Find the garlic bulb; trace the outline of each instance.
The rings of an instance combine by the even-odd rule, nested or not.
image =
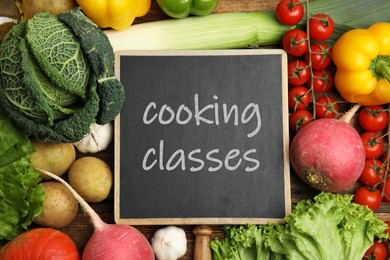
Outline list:
[[[100,151],[104,150],[108,147],[111,142],[113,138],[113,124],[110,122],[104,125],[100,125],[95,123],[91,124],[90,129],[90,133],[86,135],[83,139],[78,142],[74,143],[75,147],[77,148],[79,152],[84,153],[96,153]]]
[[[151,240],[152,247],[156,256],[157,260],[175,260],[181,257],[186,254],[187,248],[187,242],[186,235],[183,229],[179,228],[175,226],[167,226],[156,231]]]

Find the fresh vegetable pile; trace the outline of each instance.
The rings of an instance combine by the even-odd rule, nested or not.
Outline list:
[[[323,192],[313,199],[300,201],[283,222],[258,225],[224,226],[225,238],[214,240],[210,245],[215,259],[361,259],[364,255],[384,260],[387,254],[388,226],[372,213],[384,202],[390,202],[390,183],[387,147],[388,132],[389,72],[389,0],[377,0],[369,4],[362,4],[365,0],[356,0],[352,7],[347,1],[327,0],[304,1],[294,0],[281,0],[275,11],[210,14],[218,4],[218,0],[188,1],[156,0],[162,11],[173,19],[130,26],[135,18],[147,14],[151,4],[150,0],[126,0],[119,7],[116,1],[100,1],[77,0],[78,8],[73,9],[74,1],[64,8],[72,10],[54,15],[29,9],[28,21],[20,21],[8,34],[0,46],[0,166],[0,244],[12,239],[0,252],[0,259],[18,259],[29,254],[36,258],[43,258],[41,252],[53,256],[51,249],[75,259],[80,258],[74,243],[64,234],[50,228],[35,229],[25,232],[32,221],[41,226],[62,227],[72,221],[77,210],[72,196],[73,210],[66,210],[71,216],[62,223],[41,218],[50,215],[55,221],[62,207],[57,204],[48,206],[52,192],[40,183],[39,174],[31,167],[44,168],[30,162],[34,149],[28,137],[47,144],[60,143],[75,144],[81,153],[95,153],[107,148],[112,139],[112,121],[119,112],[124,101],[123,85],[114,77],[114,51],[125,49],[204,49],[255,48],[267,45],[281,44],[289,56],[288,68],[290,127],[294,139],[291,146],[291,159],[293,168],[300,177],[313,187]],[[185,233],[177,228],[169,227],[159,230],[152,239],[153,248],[141,233],[132,227],[105,224],[85,201],[97,203],[106,199],[112,187],[112,173],[107,165],[99,163],[86,163],[87,156],[76,161],[74,156],[60,156],[65,169],[54,173],[59,176],[67,173],[69,184],[55,176],[62,188],[70,188],[82,207],[90,217],[95,230],[83,253],[83,259],[118,258],[124,255],[145,259],[175,259],[184,255],[187,251]],[[358,119],[358,125],[351,125],[351,114],[344,114],[343,109],[350,106],[349,102],[361,104],[351,109]],[[50,235],[66,239],[55,243],[59,248],[42,248]],[[28,252],[19,249],[26,239],[31,243]],[[335,193],[347,191],[356,183],[359,187],[351,194]],[[30,1],[23,1],[24,9]],[[368,14],[360,20],[359,14]],[[363,63],[359,63],[358,57],[363,57]],[[113,28],[103,32],[100,28]]]
[[[122,84],[114,75],[114,54],[109,41],[100,29],[94,24],[78,8],[55,16],[40,12],[26,22],[22,21],[12,28],[0,46],[0,104],[8,113],[17,126],[37,140],[55,142],[76,142],[82,139],[90,130],[90,125],[95,122],[103,125],[113,120],[119,112],[124,101],[124,90]]]
[[[332,8],[332,16],[323,13],[312,13],[312,5],[316,8],[321,5],[321,1],[306,2],[281,0],[276,9],[276,16],[282,24],[295,25],[302,21],[307,21],[306,27],[288,31],[283,37],[282,46],[289,55],[288,72],[288,82],[289,86],[288,103],[290,110],[290,128],[293,135],[290,152],[291,164],[299,177],[317,190],[337,192],[351,191],[359,178],[363,186],[357,190],[355,201],[376,210],[387,196],[383,187],[379,193],[380,186],[386,187],[387,166],[386,143],[385,137],[388,129],[388,110],[381,106],[385,103],[389,62],[389,34],[385,32],[390,29],[390,23],[382,22],[369,22],[366,18],[348,21],[348,25],[363,24],[369,29],[351,28],[332,41],[332,37],[337,31],[339,21],[344,21],[337,10]],[[344,115],[340,107],[348,108],[348,102],[357,103],[350,112]],[[352,117],[359,117],[358,123],[351,126],[339,122],[351,123]],[[335,8],[346,8],[341,4],[335,4]],[[360,40],[364,36],[367,41]],[[335,12],[335,19],[331,18]]]
[[[32,222],[33,218],[40,214],[42,210],[42,206],[44,198],[44,193],[42,185],[40,183],[39,174],[32,168],[29,155],[33,150],[31,143],[27,136],[14,126],[12,122],[5,112],[0,109],[0,203],[0,246],[6,242],[12,239],[19,234],[26,231],[28,227]]]
[[[213,259],[234,259],[247,260],[256,259],[260,260],[273,259],[309,259],[313,260],[342,259],[362,259],[366,252],[374,242],[374,239],[387,239],[389,234],[385,233],[387,226],[383,221],[378,219],[370,209],[353,202],[353,195],[323,192],[312,199],[303,200],[296,204],[291,214],[285,218],[285,222],[271,223],[263,225],[224,226],[225,238],[213,240],[210,245],[213,255]]]
[[[383,202],[389,202],[390,185],[387,148],[389,125],[388,115],[389,110],[386,106],[390,101],[388,93],[389,85],[390,46],[389,39],[390,23],[387,16],[380,16],[389,10],[386,6],[380,11],[373,11],[372,7],[357,3],[349,7],[342,3],[334,1],[326,2],[329,6],[334,5],[334,9],[317,13],[311,11],[326,4],[319,1],[307,1],[281,0],[276,10],[279,22],[293,26],[301,21],[307,22],[305,28],[291,30],[284,35],[282,44],[289,56],[288,73],[289,92],[288,103],[290,110],[290,127],[293,137],[290,149],[290,159],[293,170],[301,179],[315,189],[322,191],[349,193],[353,194],[353,201],[374,211],[378,209]],[[388,252],[388,246],[375,240],[367,255],[379,259],[386,259]],[[356,11],[363,7],[367,9],[367,17],[360,18],[354,14],[343,18],[340,14],[350,8]],[[340,33],[338,25],[343,22],[347,24],[346,32]],[[383,18],[376,21],[370,11]]]

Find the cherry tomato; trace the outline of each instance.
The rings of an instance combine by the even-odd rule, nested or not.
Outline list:
[[[285,33],[282,39],[282,45],[284,50],[289,54],[293,56],[298,57],[304,55],[308,50],[308,46],[307,35],[305,31],[298,29],[293,29]]]
[[[365,252],[365,256],[364,257],[368,259],[385,260],[387,259],[387,255],[388,253],[385,245],[376,240],[374,240],[374,244]]]
[[[375,185],[379,184],[382,180],[386,170],[381,161],[373,159],[368,159],[365,161],[365,165],[362,173],[359,179],[361,183],[367,186],[372,187]]]
[[[295,111],[298,110],[304,109],[310,104],[311,100],[311,94],[309,90],[306,87],[302,86],[294,86],[289,90],[288,95],[288,103],[289,107]]]
[[[361,138],[365,147],[366,159],[373,159],[379,157],[382,153],[384,149],[384,140],[380,135],[380,133],[376,132],[363,132],[365,133],[361,134]]]
[[[314,40],[319,41],[324,41],[328,39],[333,34],[334,28],[334,23],[332,18],[326,14],[324,14],[320,13],[313,16],[309,19],[309,37]]]
[[[278,4],[276,8],[276,16],[279,21],[283,24],[288,25],[295,25],[303,18],[304,12],[304,8],[302,4],[299,0],[281,0]]]
[[[390,202],[390,177],[387,177],[381,184],[379,187],[379,189],[384,195],[382,199],[385,202]]]
[[[354,197],[354,202],[361,205],[367,205],[370,209],[374,211],[380,207],[382,200],[381,193],[379,190],[375,189],[371,189],[367,187],[363,186],[358,188],[355,192]]]
[[[312,121],[313,117],[312,113],[306,110],[298,110],[296,111],[290,115],[289,120],[289,126],[292,131],[297,132],[310,122]]]
[[[333,85],[333,76],[327,69],[324,69],[320,70],[313,70],[313,80],[309,82],[312,82],[312,86],[315,93],[324,93],[328,91]]]
[[[331,49],[327,44],[321,43],[315,43],[310,46],[311,53],[310,55],[308,51],[305,56],[305,60],[308,64],[309,62],[309,54],[310,56],[312,69],[315,70],[321,70],[327,68],[331,62],[332,61],[331,56]]]
[[[338,113],[339,106],[338,105],[336,99],[331,97],[325,96],[319,98],[318,99],[317,97],[315,106],[316,110],[315,112],[317,118],[334,118]]]
[[[361,110],[358,117],[360,126],[365,130],[368,131],[372,132],[381,131],[387,127],[388,123],[388,112],[381,106],[366,106]]]
[[[302,85],[306,83],[310,77],[310,68],[306,62],[302,60],[298,59],[294,60],[293,60],[288,63],[288,83],[293,86]]]

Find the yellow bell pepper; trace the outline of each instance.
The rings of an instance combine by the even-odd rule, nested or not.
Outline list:
[[[147,14],[150,9],[151,5],[151,0],[77,0],[77,2],[82,9],[86,16],[94,22],[98,27],[103,28],[112,28],[117,30],[121,30],[129,27],[134,21],[136,17],[141,17]]]
[[[354,29],[347,32],[340,37],[335,43],[332,50],[332,56],[336,69],[334,83],[340,94],[346,101],[353,103],[358,103],[365,106],[378,105],[382,105],[390,102],[390,23],[383,22],[379,22],[366,29]]]

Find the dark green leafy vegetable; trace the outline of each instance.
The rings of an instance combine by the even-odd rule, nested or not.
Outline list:
[[[7,112],[16,125],[37,140],[55,142],[75,142],[80,140],[89,132],[91,123],[105,124],[113,120],[120,111],[124,101],[124,88],[118,79],[114,75],[114,54],[111,46],[105,34],[82,13],[80,9],[74,9],[58,16],[54,16],[47,13],[39,13],[26,22],[21,22],[10,31],[0,46],[0,104]]]
[[[119,80],[114,75],[114,64],[115,60],[112,54],[113,50],[108,38],[101,31],[91,20],[87,20],[79,8],[75,10],[76,11],[63,13],[59,15],[59,19],[68,25],[79,38],[82,46],[89,59],[91,62],[91,66],[98,79],[97,91],[101,97],[100,110],[97,119],[97,123],[103,125],[109,122],[117,115],[123,104],[124,100],[124,90]]]
[[[65,117],[65,115],[74,113],[76,111],[70,107],[66,107],[77,101],[78,97],[71,93],[53,84],[36,62],[36,61],[29,51],[25,39],[21,39],[20,45],[22,52],[22,60],[21,69],[24,74],[22,86],[30,92],[33,102],[37,102],[30,105],[36,108],[38,103],[40,108],[46,111],[47,117],[39,117],[35,118],[38,122],[42,122],[48,125],[52,125],[55,120]]]
[[[7,39],[2,44],[0,50],[0,69],[1,75],[5,74],[7,75],[1,77],[0,84],[5,87],[0,88],[1,96],[6,98],[10,104],[14,104],[17,106],[23,107],[23,113],[27,116],[40,122],[47,120],[50,120],[50,116],[46,110],[41,106],[34,105],[33,95],[30,90],[23,88],[23,71],[21,66],[22,60],[22,52],[19,46],[22,38],[25,32],[25,23],[21,22],[12,29],[7,35]]]
[[[86,89],[88,85],[90,69],[88,60],[80,45],[79,40],[72,32],[69,27],[59,21],[57,17],[47,13],[38,13],[26,23],[26,39],[31,50],[39,65],[47,74],[53,82],[57,86],[81,97],[85,98],[86,93]]]
[[[224,226],[225,238],[213,240],[210,245],[213,255],[213,259],[241,259],[249,260],[256,259],[260,260],[275,259],[309,259],[314,260],[343,259],[347,260],[362,259],[366,251],[373,243],[374,239],[387,239],[385,231],[387,226],[384,222],[376,217],[372,210],[367,207],[352,202],[353,195],[322,192],[311,200],[301,200],[294,208],[292,213],[285,218],[285,222],[258,225]]]
[[[39,174],[32,168],[29,155],[33,151],[33,147],[27,136],[14,126],[4,111],[0,109],[0,206],[0,245],[12,239],[19,234],[25,231],[32,222],[33,218],[40,214],[43,206],[44,194],[44,189],[40,183]]]

